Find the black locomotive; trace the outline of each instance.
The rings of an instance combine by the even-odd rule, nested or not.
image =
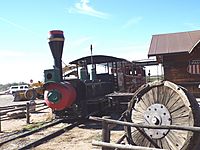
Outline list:
[[[45,90],[44,94],[44,98],[47,105],[54,110],[56,116],[69,117],[78,117],[85,116],[94,111],[98,111],[103,110],[107,106],[106,102],[104,98],[105,95],[121,89],[125,89],[126,82],[124,77],[124,73],[129,74],[131,70],[131,66],[129,67],[124,67],[124,64],[128,64],[128,61],[124,59],[108,56],[101,55],[89,56],[81,58],[71,62],[70,64],[75,64],[78,77],[74,79],[64,79],[62,69],[62,55],[64,43],[65,37],[64,39],[63,31],[59,30],[50,31],[49,44],[54,60],[54,68],[44,71],[45,80],[45,84],[44,86]],[[98,64],[103,64],[105,72],[103,73],[97,73]],[[88,68],[89,64],[91,67],[91,74],[88,73]],[[125,68],[124,70],[121,68]],[[92,51],[92,45],[91,48]]]

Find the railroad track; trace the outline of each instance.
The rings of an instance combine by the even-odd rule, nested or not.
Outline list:
[[[24,150],[32,148],[37,146],[48,141],[49,140],[54,138],[60,135],[65,132],[70,130],[79,125],[83,123],[85,121],[82,119],[75,121],[77,122],[69,123],[70,124],[65,123],[64,119],[58,119],[60,120],[56,120],[41,127],[34,130],[22,133],[18,135],[15,135],[5,140],[2,140],[1,138],[0,147],[3,149],[9,149],[9,150],[13,149]]]
[[[91,116],[100,113],[97,111],[91,113],[85,117],[83,118],[79,118],[71,123],[66,123],[66,119],[58,119],[44,125],[43,126],[36,129],[18,134],[14,134],[10,137],[1,138],[0,141],[0,146],[2,149],[6,149],[13,150],[11,149],[26,150],[38,146],[62,134],[63,133],[68,131],[81,124],[82,124],[88,120],[89,116]]]
[[[49,134],[39,139],[27,144],[27,145],[21,147],[17,150],[26,150],[37,146],[49,140],[58,136],[67,131],[68,131],[81,124],[81,122],[77,122],[67,125],[64,127]]]

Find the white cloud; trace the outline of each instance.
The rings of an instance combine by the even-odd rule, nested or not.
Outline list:
[[[127,21],[127,22],[121,27],[125,29],[126,28],[132,27],[133,26],[139,23],[143,18],[140,16],[138,17],[132,18]]]
[[[109,14],[99,11],[96,10],[89,5],[90,1],[88,0],[80,0],[80,2],[76,3],[73,8],[70,8],[69,11],[71,13],[78,13],[87,15],[96,17],[104,19],[107,19],[109,16]]]

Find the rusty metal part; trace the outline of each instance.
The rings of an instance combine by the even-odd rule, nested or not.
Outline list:
[[[168,81],[158,81],[156,82],[150,83],[143,86],[137,90],[132,99],[127,110],[127,116],[126,121],[137,123],[143,125],[154,125],[159,126],[166,125],[180,126],[178,125],[187,126],[199,126],[200,124],[199,109],[197,101],[183,88],[172,83]],[[188,131],[179,130],[161,129],[142,129],[145,133],[141,133],[138,128],[132,127],[124,127],[131,142],[137,144],[135,145],[150,147],[155,147],[152,143],[152,141],[156,143],[160,148],[177,150],[194,149],[197,147],[200,141],[199,137],[199,133]],[[149,136],[152,140],[147,139]]]

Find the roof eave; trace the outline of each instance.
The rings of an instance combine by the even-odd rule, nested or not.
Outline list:
[[[198,40],[189,51],[189,54],[192,52],[195,47],[199,44],[200,40]]]
[[[182,53],[183,55],[183,53],[187,54],[185,53],[189,54],[189,52],[187,51],[183,51],[179,52],[175,52],[169,53],[164,53],[152,54],[148,54],[148,57],[158,56],[171,55],[178,54]]]

